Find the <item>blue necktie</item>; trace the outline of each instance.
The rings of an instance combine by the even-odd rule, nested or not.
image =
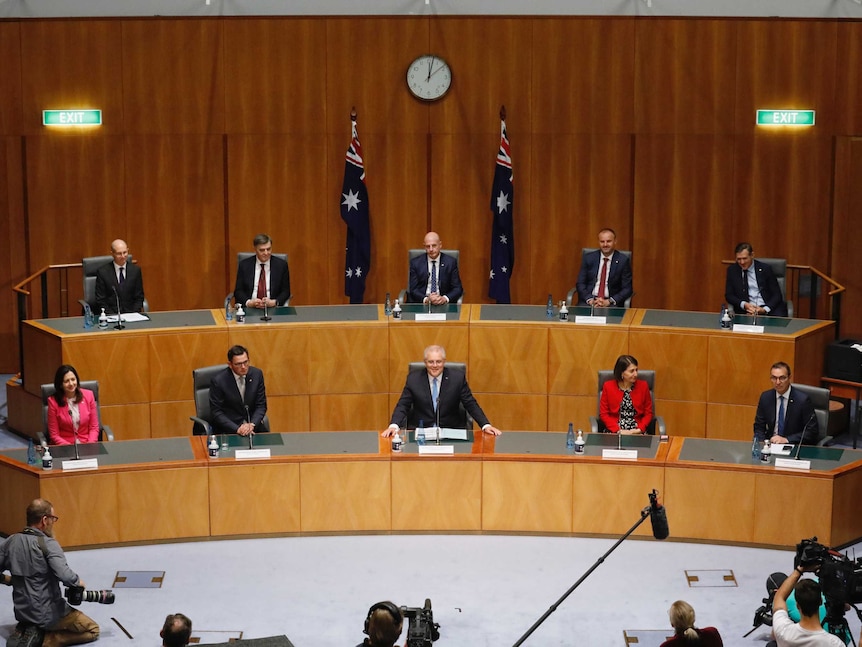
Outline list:
[[[125,279],[124,274],[124,267],[120,267],[119,270],[119,277],[118,284],[121,285],[123,284]]]
[[[438,283],[437,276],[436,261],[432,260],[431,278],[430,287],[430,292],[434,293],[438,292]]]
[[[785,396],[781,395],[783,396],[779,396],[779,407],[777,427],[778,427],[778,435],[784,436],[785,416]]]
[[[436,412],[438,405],[438,380],[436,376],[432,380],[432,398],[434,410]]]

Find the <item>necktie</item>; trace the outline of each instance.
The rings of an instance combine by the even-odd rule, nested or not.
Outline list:
[[[781,395],[783,396],[779,396],[779,406],[777,427],[778,429],[778,435],[784,436],[785,416],[785,396]]]
[[[434,377],[432,381],[432,396],[433,406],[436,413],[438,403],[438,378]]]
[[[438,292],[438,285],[437,274],[436,261],[432,260],[431,262],[432,266],[431,273],[430,292],[434,293]]]
[[[596,297],[603,299],[605,298],[607,275],[608,266],[609,258],[604,257],[601,272],[598,292]]]
[[[260,272],[258,284],[257,289],[257,299],[266,299],[266,283],[265,264],[261,263],[260,266]]]
[[[238,389],[242,400],[244,403],[245,391],[245,376],[237,376],[237,381]]]
[[[119,277],[118,281],[119,285],[123,284],[125,279],[124,274],[124,267],[120,267],[119,270]]]
[[[748,270],[743,270],[742,272],[744,301],[748,302],[749,298],[749,279]]]

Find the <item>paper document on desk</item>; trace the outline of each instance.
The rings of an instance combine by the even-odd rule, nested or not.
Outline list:
[[[122,318],[123,322],[133,323],[137,322],[148,321],[149,317],[141,313],[123,313]],[[109,315],[107,318],[108,323],[117,323],[118,319],[118,315]]]
[[[781,456],[786,455],[790,455],[794,447],[794,445],[790,443],[786,444],[776,443],[771,445],[770,449],[772,454]]]
[[[441,440],[449,439],[452,440],[461,440],[466,441],[468,438],[466,429],[446,428],[440,428],[440,436]]]

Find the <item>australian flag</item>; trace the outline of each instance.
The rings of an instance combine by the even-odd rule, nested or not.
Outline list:
[[[513,215],[513,175],[509,141],[507,137],[505,121],[501,119],[501,140],[496,162],[490,205],[493,216],[490,259],[489,290],[488,296],[500,303],[511,303],[510,288],[510,279],[514,264]]]
[[[350,304],[363,303],[366,279],[371,263],[371,247],[368,194],[365,182],[365,174],[360,142],[358,138],[355,117],[352,123],[352,139],[347,150],[340,208],[342,218],[347,226],[345,265],[345,295],[350,297]]]

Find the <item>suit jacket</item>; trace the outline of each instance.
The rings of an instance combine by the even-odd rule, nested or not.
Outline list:
[[[466,380],[465,374],[462,370],[445,367],[441,375],[438,389],[439,407],[439,426],[450,428],[463,428],[466,422],[459,411],[459,403],[464,407],[481,428],[490,422],[475,399]],[[423,420],[426,427],[435,425],[438,418],[434,410],[427,370],[409,372],[400,398],[393,412],[390,423],[415,429],[419,420]]]
[[[278,257],[270,256],[270,298],[274,299],[279,307],[283,305],[291,298],[289,270],[288,263]],[[256,256],[252,256],[241,261],[238,266],[234,296],[236,302],[244,305],[249,299],[257,297],[257,286],[254,282],[256,266],[259,262]]]
[[[62,405],[57,404],[56,400],[52,395],[48,400],[48,409],[47,422],[50,445],[67,445],[74,444],[76,432],[78,437],[78,441],[84,443],[93,443],[98,441],[99,433],[99,426],[98,411],[93,391],[81,388],[83,400],[78,404],[79,408],[80,423],[76,431],[66,402]]]
[[[119,284],[112,261],[100,267],[96,273],[96,308],[104,308],[107,314],[116,314],[117,299],[113,292],[115,287],[119,295],[120,305],[122,312],[139,312],[143,309],[144,293],[141,269],[128,261],[125,266],[125,279],[121,287]]]
[[[623,399],[623,393],[615,379],[610,379],[603,384],[600,401],[600,418],[607,431],[617,433],[620,429],[619,424],[620,406]],[[640,431],[646,433],[653,421],[652,399],[646,381],[640,379],[635,382],[631,392],[631,398],[635,411],[635,421]]]
[[[442,253],[438,257],[438,294],[447,296],[450,302],[455,303],[463,295],[463,291],[457,261],[453,256]],[[429,278],[427,253],[414,258],[410,262],[410,269],[408,293],[408,302],[415,303],[422,303],[425,297]]]
[[[224,370],[216,374],[212,379],[210,387],[210,403],[213,429],[216,434],[234,434],[240,426],[247,421],[254,423],[258,432],[268,430],[261,425],[267,410],[267,404],[264,379],[262,371],[255,367],[249,367],[246,377],[245,399],[241,399],[233,371],[227,365]],[[245,406],[248,406],[248,421],[247,417]]]
[[[769,316],[788,317],[787,305],[783,298],[779,284],[770,266],[755,259],[752,266],[754,270],[756,279],[765,303],[769,308]],[[743,281],[742,270],[737,264],[728,266],[726,277],[725,298],[727,303],[740,312],[744,312],[742,302],[749,302],[748,287],[747,282]]]
[[[628,257],[615,250],[609,264],[607,282],[608,294],[618,306],[622,307],[627,299],[633,295],[631,265]],[[585,255],[583,259],[577,282],[577,290],[579,297],[579,304],[583,305],[593,297],[592,293],[597,283],[596,279],[602,256],[600,249]]]
[[[815,444],[819,437],[819,428],[813,404],[805,393],[796,389],[791,385],[789,392],[789,398],[786,403],[784,436],[792,443]],[[756,439],[760,441],[777,434],[776,407],[776,399],[777,395],[775,389],[769,389],[761,394],[758,404],[754,424],[754,434]]]

